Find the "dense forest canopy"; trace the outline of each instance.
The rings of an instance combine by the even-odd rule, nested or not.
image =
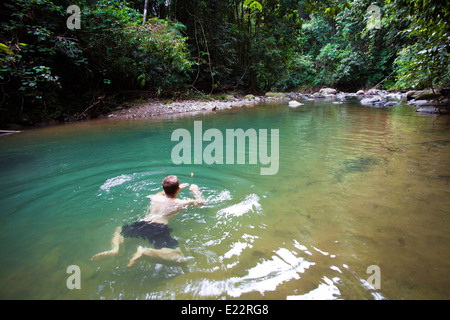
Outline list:
[[[399,90],[426,88],[435,89],[450,86],[449,58],[450,54],[450,8],[445,1],[415,0],[352,0],[137,0],[131,1],[109,0],[6,0],[1,2],[0,69],[0,123],[53,119],[64,120],[102,113],[124,99],[140,97],[180,97],[184,95],[230,90],[255,93],[270,91],[295,91],[326,86],[346,90],[374,87]]]

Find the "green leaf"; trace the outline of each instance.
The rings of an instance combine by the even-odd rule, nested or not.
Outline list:
[[[9,49],[5,44],[1,43],[0,44],[0,51],[4,51],[12,55],[14,55],[14,52]]]

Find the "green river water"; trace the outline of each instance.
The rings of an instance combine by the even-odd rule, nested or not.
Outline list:
[[[99,120],[32,130],[0,138],[0,257],[0,299],[450,299],[450,123],[448,117],[422,116],[407,106],[397,106],[391,110],[366,107],[351,103],[339,104],[306,102],[306,106],[290,109],[286,103],[265,105],[184,117],[133,121]],[[197,183],[206,201],[202,206],[189,208],[179,213],[169,224],[189,261],[181,265],[144,257],[131,268],[126,267],[138,245],[150,246],[142,239],[126,239],[117,256],[93,262],[89,259],[98,252],[110,249],[115,228],[143,218],[150,201],[148,195],[161,191],[161,180],[169,174],[176,174],[182,182]],[[178,142],[171,141],[171,133],[178,128],[184,128],[193,133],[194,121],[202,121],[203,129],[216,128],[225,135],[226,129],[279,129],[279,169],[276,175],[260,175],[261,164],[172,164],[171,151]],[[67,267],[77,265],[81,272],[81,289],[69,290]],[[375,287],[366,268],[374,265],[380,267],[379,287]],[[181,198],[193,197],[185,188],[179,193]]]

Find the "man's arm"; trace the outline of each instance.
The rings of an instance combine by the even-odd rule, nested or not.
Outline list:
[[[187,204],[190,205],[198,205],[204,203],[204,199],[203,198],[199,192],[199,189],[197,185],[193,184],[192,184],[189,189],[193,194],[195,198],[195,199],[190,200],[186,200]]]

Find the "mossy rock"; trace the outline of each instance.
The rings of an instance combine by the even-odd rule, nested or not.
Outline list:
[[[285,94],[281,93],[272,92],[268,92],[264,95],[267,97],[285,97]]]
[[[436,93],[434,93],[431,91],[425,91],[417,95],[415,99],[418,100],[429,100],[436,99],[440,97],[440,94]]]
[[[244,99],[255,99],[255,96],[251,94],[244,96]]]

